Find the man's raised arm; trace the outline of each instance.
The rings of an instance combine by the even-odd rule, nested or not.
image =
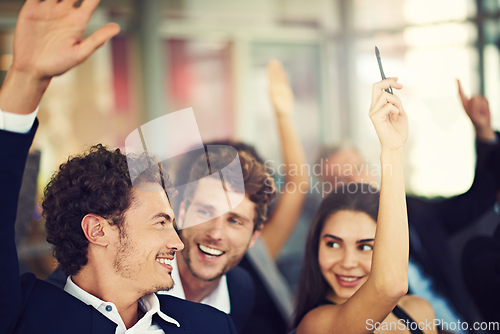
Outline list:
[[[14,236],[14,226],[17,208],[17,203],[27,154],[36,129],[36,125],[26,134],[15,132],[24,132],[7,125],[7,118],[25,118],[36,109],[52,77],[62,74],[85,60],[101,45],[118,33],[119,27],[115,24],[106,25],[84,40],[83,33],[92,13],[100,0],[84,0],[78,8],[74,8],[75,0],[44,0],[27,0],[19,15],[15,30],[13,63],[0,90],[0,169],[0,223],[2,231],[0,235],[0,253],[3,259],[4,269],[0,278],[0,333],[8,333],[14,330],[23,308],[23,299]]]

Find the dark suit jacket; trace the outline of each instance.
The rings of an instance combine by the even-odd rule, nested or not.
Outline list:
[[[500,297],[500,225],[497,229],[496,237],[479,236],[469,241],[464,250],[462,261],[462,268],[465,280],[471,294],[481,313],[485,322],[500,322],[500,305],[498,301]],[[500,332],[491,330],[491,334]]]
[[[231,309],[230,315],[239,333],[247,322],[249,318],[254,302],[254,297],[255,291],[254,284],[250,275],[246,270],[237,266],[227,273],[227,282],[230,299]],[[47,279],[46,281],[62,289],[64,288],[67,278],[66,274],[58,267]]]
[[[500,322],[500,305],[498,302],[500,296],[500,214],[492,207],[488,214],[484,215],[479,222],[481,234],[469,239],[463,250],[461,255],[462,273],[470,293],[482,315],[485,322]],[[500,191],[500,144],[495,147],[490,147],[488,154],[485,158],[487,172],[488,170],[494,180],[497,191]],[[492,327],[490,333],[500,333],[500,329],[494,331]],[[488,230],[487,235],[481,235]],[[493,232],[494,226],[497,229]]]
[[[251,334],[255,333],[262,334],[277,334],[286,333],[288,324],[286,319],[284,319],[275,302],[268,291],[268,289],[259,274],[255,267],[249,259],[246,254],[239,265],[249,272],[256,287],[255,302],[254,307],[249,309],[250,314],[250,320],[240,332],[242,334]]]
[[[14,224],[16,216],[17,201],[27,154],[39,122],[36,123],[28,134],[18,134],[0,130],[0,154],[2,158],[0,166],[0,253],[4,269],[0,277],[0,333],[83,333],[115,333],[116,325],[97,310],[49,283],[39,280],[32,274],[19,275],[17,255],[14,240]],[[166,322],[156,315],[155,322],[168,333],[237,333],[233,323],[229,316],[209,306],[193,303],[168,296],[159,296],[161,310],[178,321],[181,327]]]
[[[431,200],[407,196],[408,216],[410,228],[410,255],[414,261],[420,265],[425,273],[432,279],[435,288],[447,297],[464,319],[469,321],[478,320],[474,315],[475,311],[472,305],[459,268],[448,244],[451,237],[475,222],[479,217],[492,207],[496,199],[496,191],[495,180],[498,176],[491,173],[489,159],[493,148],[500,144],[485,144],[476,142],[477,162],[475,176],[472,186],[466,193],[450,198],[439,200]]]
[[[244,269],[238,266],[227,273],[227,282],[230,300],[231,310],[230,315],[239,333],[240,333],[248,321],[254,304],[255,294],[255,285],[249,273]]]

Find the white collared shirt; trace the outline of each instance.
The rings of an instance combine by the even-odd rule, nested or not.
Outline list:
[[[17,114],[9,112],[4,111],[0,109],[0,129],[12,132],[23,133],[27,133],[32,127],[38,112],[39,108],[38,107],[35,111],[29,114]]]
[[[156,324],[152,323],[152,318],[154,314],[158,314],[163,320],[175,324],[178,328],[181,325],[174,319],[164,314],[160,309],[160,304],[158,298],[155,294],[146,295],[139,299],[139,306],[145,314],[136,324],[127,330],[123,321],[114,304],[110,302],[103,301],[87,292],[79,287],[72,281],[71,276],[68,276],[64,290],[76,298],[88,305],[92,306],[110,320],[117,324],[115,334],[134,334],[138,333],[159,334],[165,334],[161,327]]]
[[[218,284],[214,290],[208,295],[199,302],[213,307],[227,314],[231,311],[229,294],[226,275],[223,275],[220,279]],[[174,282],[174,286],[171,290],[157,292],[158,294],[169,295],[182,299],[186,299],[177,263],[176,261],[177,257],[171,262],[173,269],[171,275]]]

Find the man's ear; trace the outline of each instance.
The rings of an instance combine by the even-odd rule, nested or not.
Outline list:
[[[84,233],[89,242],[95,244],[103,246],[107,246],[109,243],[107,236],[104,230],[106,226],[107,222],[104,218],[98,215],[92,214],[88,214],[81,220],[81,226]]]
[[[248,249],[252,248],[260,235],[262,231],[262,223],[261,226],[254,231],[250,240],[248,247]]]

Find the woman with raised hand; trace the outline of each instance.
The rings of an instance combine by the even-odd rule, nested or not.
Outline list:
[[[404,148],[408,131],[407,116],[398,97],[383,90],[388,88],[401,89],[402,85],[397,82],[397,78],[389,78],[373,85],[372,100],[369,114],[381,144],[381,164],[382,178],[380,192],[366,184],[347,184],[335,190],[324,199],[313,221],[307,242],[305,258],[299,286],[294,326],[298,333],[329,333],[350,334],[373,333],[437,333],[432,325],[434,316],[430,304],[420,298],[406,295],[408,288],[408,266],[409,244],[403,166]]]

